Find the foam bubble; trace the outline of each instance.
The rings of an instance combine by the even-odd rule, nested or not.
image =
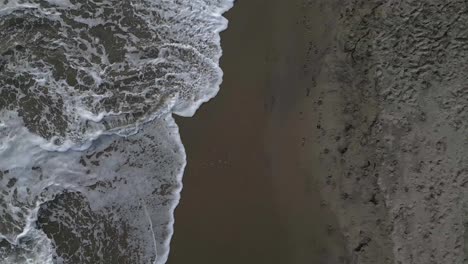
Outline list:
[[[171,113],[186,116],[192,116],[200,105],[216,95],[222,79],[222,72],[218,65],[221,52],[219,33],[227,27],[227,20],[220,15],[232,6],[232,0],[154,1],[119,1],[115,0],[82,2],[77,0],[0,0],[0,153],[0,217],[7,220],[0,224],[0,263],[114,263],[125,260],[131,263],[166,263],[169,251],[169,242],[173,232],[174,209],[178,202],[186,155]],[[64,236],[81,243],[77,250],[69,253]]]

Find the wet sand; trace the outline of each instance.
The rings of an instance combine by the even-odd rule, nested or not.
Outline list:
[[[312,110],[313,99],[310,94],[312,76],[318,74],[323,52],[328,48],[332,33],[328,24],[331,6],[319,7],[299,1],[283,1],[250,0],[238,2],[226,16],[230,21],[229,29],[222,34],[223,55],[221,65],[225,75],[221,90],[217,97],[202,107],[193,118],[178,118],[182,139],[186,148],[188,159],[181,201],[176,211],[175,233],[171,245],[170,264],[185,263],[344,263],[346,256],[344,243],[335,218],[323,201],[311,165],[308,138],[316,133],[315,124],[309,122],[306,112]]]
[[[358,0],[354,1],[306,0],[282,1],[240,0],[227,16],[231,20],[230,28],[222,35],[225,54],[221,62],[226,76],[219,96],[203,107],[193,119],[178,119],[188,156],[188,164],[181,204],[176,211],[176,223],[170,263],[330,263],[389,264],[466,263],[468,252],[468,231],[466,220],[468,199],[468,141],[465,134],[468,129],[467,48],[464,26],[468,21],[465,3],[461,1],[420,3],[411,1]]]
[[[306,0],[282,1],[240,0],[227,16],[231,20],[230,28],[222,35],[225,54],[221,62],[226,75],[219,96],[206,105],[191,119],[178,119],[189,158],[181,204],[176,211],[175,234],[169,263],[357,263],[362,264],[389,263],[465,263],[467,258],[468,148],[466,133],[468,129],[467,50],[464,26],[468,21],[465,2],[459,1],[442,4],[435,1],[422,4],[412,1],[358,0],[354,1]]]

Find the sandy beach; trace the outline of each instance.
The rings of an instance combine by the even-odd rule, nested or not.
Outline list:
[[[222,34],[223,57],[221,63],[225,76],[219,95],[200,109],[193,119],[177,119],[188,157],[181,202],[176,211],[175,232],[169,264],[186,263],[334,263],[387,264],[466,263],[468,235],[466,231],[468,166],[468,141],[466,137],[468,126],[467,53],[464,26],[468,20],[465,3],[459,0],[444,5],[435,0],[422,5],[412,1],[290,1],[240,0],[226,16],[230,21],[230,28]]]
[[[375,0],[240,0],[225,14],[230,27],[219,35],[226,25],[221,13],[233,6],[230,0],[104,0],[92,1],[40,0],[0,1],[0,214],[0,264],[40,263],[87,264],[402,264],[468,264],[468,41],[468,0],[391,1]],[[225,73],[218,97],[212,98],[222,77],[218,65]],[[176,115],[188,116],[210,97],[192,118],[184,118]]]
[[[389,1],[377,0],[239,0],[226,14],[228,29],[221,14],[233,6],[230,0],[104,0],[90,1],[70,0],[0,0],[0,213],[0,264],[40,263],[87,264],[150,264],[468,264],[468,41],[468,0]],[[218,96],[212,98],[222,77],[220,67],[225,72]],[[194,117],[188,117],[207,98]]]
[[[311,6],[302,7],[302,1],[253,1],[238,1],[235,6],[226,16],[230,21],[229,29],[221,34],[224,53],[221,63],[225,76],[219,95],[199,110],[193,119],[177,119],[188,158],[181,201],[176,211],[175,233],[169,263],[342,263],[346,257],[341,235],[338,231],[335,217],[323,203],[314,177],[306,149],[309,145],[306,138],[315,133],[315,125],[305,120],[314,101],[310,95],[310,77],[319,72],[321,56],[331,40],[325,17],[332,11],[329,5],[316,10]],[[312,48],[320,49],[316,56],[306,57]],[[303,23],[319,22],[312,29]],[[305,65],[312,67],[306,73]]]

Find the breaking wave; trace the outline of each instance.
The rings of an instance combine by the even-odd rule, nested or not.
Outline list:
[[[231,0],[0,0],[0,219],[0,263],[166,263],[173,222],[173,211],[179,199],[182,173],[185,165],[185,154],[172,113],[185,116],[193,115],[197,108],[217,93],[222,77],[219,62],[221,51],[219,33],[227,27],[227,21],[221,15],[234,4]]]

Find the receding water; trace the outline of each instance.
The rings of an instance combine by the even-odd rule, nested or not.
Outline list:
[[[173,222],[173,211],[178,202],[185,159],[185,153],[172,114],[191,116],[203,102],[215,96],[221,83],[222,73],[218,64],[221,53],[219,32],[226,28],[228,22],[221,15],[233,5],[231,0],[0,0],[0,263],[166,263]]]

